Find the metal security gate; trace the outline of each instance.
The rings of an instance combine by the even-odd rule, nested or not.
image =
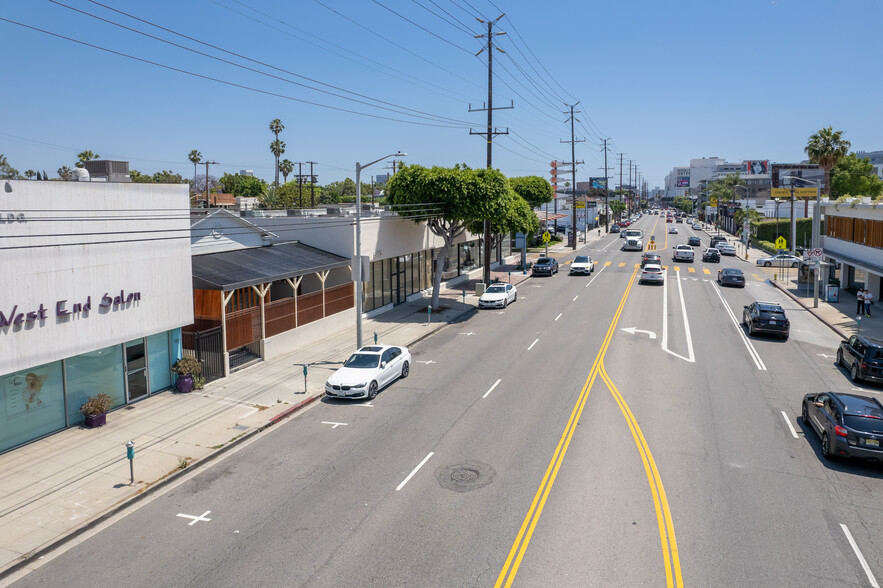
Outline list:
[[[207,383],[224,376],[222,333],[221,327],[216,327],[204,331],[196,332],[183,331],[182,336],[182,344],[185,355],[195,357],[202,366],[202,375]]]

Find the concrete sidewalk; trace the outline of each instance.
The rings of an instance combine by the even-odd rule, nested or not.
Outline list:
[[[147,496],[189,468],[197,467],[323,396],[325,379],[355,350],[355,325],[319,341],[313,341],[278,358],[255,364],[189,394],[167,391],[108,413],[107,424],[99,429],[70,428],[0,456],[0,582],[57,546],[104,521],[133,502]],[[480,272],[473,272],[474,276],[440,292],[440,311],[427,314],[428,297],[405,303],[372,318],[363,319],[363,344],[372,343],[375,331],[381,343],[412,346],[451,323],[466,320],[477,309],[476,283],[480,282]],[[531,278],[512,263],[492,270],[492,280],[517,284]],[[126,441],[135,441],[134,484],[130,484],[130,464],[126,457]],[[549,249],[559,260],[572,251],[563,244]],[[594,233],[580,249],[600,238]],[[304,363],[309,365],[306,383],[302,371]],[[530,253],[528,260],[539,258],[539,253]]]

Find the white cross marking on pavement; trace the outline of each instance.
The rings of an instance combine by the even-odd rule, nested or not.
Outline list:
[[[347,426],[347,423],[332,422],[322,421],[321,424],[325,424],[332,425],[332,429],[336,429],[339,426]]]
[[[193,519],[187,526],[193,526],[196,522],[201,521],[205,521],[207,522],[212,520],[205,516],[211,513],[210,509],[203,514],[198,516],[179,513],[175,516],[179,517]]]
[[[473,332],[472,332],[462,333],[462,332],[458,334],[469,336],[476,334]]]
[[[429,365],[430,364],[437,363],[432,360],[417,360],[417,363],[421,363]]]

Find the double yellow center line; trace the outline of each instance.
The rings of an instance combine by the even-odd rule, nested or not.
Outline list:
[[[495,588],[511,586],[519,568],[565,455],[596,377],[600,375],[618,404],[628,424],[642,459],[653,496],[665,565],[666,586],[681,588],[683,583],[677,546],[670,510],[661,479],[648,445],[634,416],[623,398],[607,374],[603,364],[604,358],[638,271],[637,266],[633,271],[629,282],[603,340],[600,350],[594,361],[589,375],[582,389],[539,487],[495,584]]]

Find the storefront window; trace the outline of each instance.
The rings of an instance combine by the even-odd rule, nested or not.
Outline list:
[[[163,332],[148,337],[148,363],[149,369],[150,393],[152,394],[171,387],[172,383],[171,378],[169,343],[168,332]]]
[[[101,393],[109,395],[113,400],[113,407],[125,404],[124,391],[123,354],[121,345],[116,345],[77,356],[65,361],[68,396],[67,412],[70,425],[82,422],[84,418],[79,409],[89,397]]]
[[[459,245],[460,273],[466,273],[479,267],[480,266],[481,254],[477,241],[472,241]]]
[[[42,436],[65,427],[64,395],[62,363],[59,361],[3,376],[2,381],[3,399],[0,408],[0,452]]]

